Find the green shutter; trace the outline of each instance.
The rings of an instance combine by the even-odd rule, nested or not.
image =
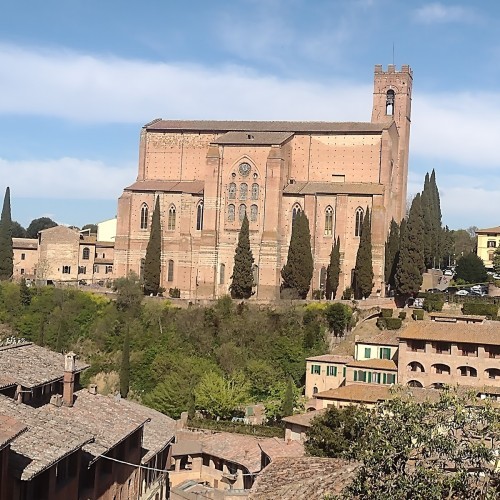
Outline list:
[[[368,383],[371,383],[372,381],[372,372],[368,372]]]
[[[383,384],[386,384],[387,382],[387,374],[385,373],[383,373]]]
[[[336,376],[337,376],[337,368],[335,365],[333,368],[333,373],[334,371],[333,375]]]
[[[346,368],[344,365],[343,370],[343,376],[345,379],[346,375]]]
[[[371,357],[371,348],[365,348],[365,358],[370,359]]]
[[[358,377],[357,376],[358,374],[356,370],[354,370],[354,381],[357,381]]]

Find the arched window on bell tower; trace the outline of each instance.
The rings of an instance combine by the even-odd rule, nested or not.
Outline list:
[[[394,90],[390,89],[389,89],[386,94],[386,115],[389,116],[394,116],[395,95],[395,94]]]

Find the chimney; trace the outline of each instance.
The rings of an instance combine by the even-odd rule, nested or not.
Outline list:
[[[90,384],[88,387],[88,392],[93,395],[96,395],[97,393],[97,385],[95,384]]]
[[[75,361],[76,355],[72,352],[65,354],[65,362],[63,380],[63,403],[65,406],[72,407],[74,398],[75,374]]]

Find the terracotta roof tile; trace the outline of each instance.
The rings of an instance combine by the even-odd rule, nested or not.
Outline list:
[[[324,355],[315,356],[307,358],[306,357],[306,361],[310,361],[327,362],[333,363],[346,364],[353,360],[353,356],[346,356],[338,355],[326,354]]]
[[[16,437],[28,428],[16,419],[6,415],[0,415],[0,450],[4,448],[8,444]]]
[[[394,331],[385,330],[370,338],[362,339],[357,340],[356,343],[362,344],[377,345],[382,345],[397,346],[399,345],[398,340],[398,333]]]
[[[486,316],[482,315],[475,315],[455,314],[443,312],[431,312],[433,313],[429,313],[430,318],[455,319],[464,321],[469,320],[480,320],[484,321]]]
[[[272,460],[274,460],[279,457],[301,457],[305,455],[304,445],[301,442],[293,440],[288,442],[275,436],[271,438],[265,439],[259,442],[259,445],[262,451]]]
[[[346,183],[324,182],[294,182],[293,184],[289,184],[284,188],[283,193],[288,194],[300,195],[307,194],[354,194],[367,195],[376,194],[380,195],[384,193],[384,185],[373,183]]]
[[[315,397],[319,399],[327,399],[347,401],[363,403],[375,403],[379,401],[388,399],[390,392],[390,386],[370,384],[351,384],[334,389],[330,389],[316,394]]]
[[[397,366],[394,361],[386,359],[369,359],[365,360],[361,360],[349,362],[347,366],[351,367],[368,368],[383,370],[397,371]]]
[[[13,248],[16,249],[32,249],[36,250],[38,247],[38,241],[37,239],[25,238],[17,238],[13,237],[12,239],[13,243]]]
[[[500,233],[500,226],[497,226],[495,227],[483,229],[478,229],[474,232],[476,232],[476,234],[489,233],[493,234],[496,233]]]
[[[125,190],[142,191],[152,191],[175,192],[194,194],[203,194],[204,188],[204,181],[175,181],[153,180],[145,180],[143,181],[138,181],[125,188]]]
[[[312,421],[315,417],[320,415],[324,413],[327,409],[321,409],[319,410],[311,411],[286,417],[285,416],[282,420],[285,422],[298,425],[305,427],[309,427],[312,425]]]

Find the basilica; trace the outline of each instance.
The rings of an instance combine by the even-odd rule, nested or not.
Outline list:
[[[286,261],[294,215],[303,210],[309,219],[314,267],[311,291],[324,289],[328,262],[334,239],[340,236],[341,270],[338,297],[351,285],[363,216],[368,207],[372,216],[372,234],[374,281],[373,294],[384,294],[384,246],[391,218],[399,222],[405,214],[411,108],[412,70],[405,64],[399,70],[390,64],[385,72],[381,65],[375,65],[371,122],[210,121],[155,120],[143,126],[140,136],[138,173],[136,181],[125,189],[118,202],[117,225],[114,259],[115,275],[122,276],[131,271],[141,274],[149,236],[152,214],[157,196],[160,202],[162,235],[161,282],[165,289],[179,289],[181,298],[196,300],[216,298],[228,293],[239,231],[245,212],[249,218],[251,247],[254,259],[255,299],[272,300],[279,297],[281,279],[280,272]]]

